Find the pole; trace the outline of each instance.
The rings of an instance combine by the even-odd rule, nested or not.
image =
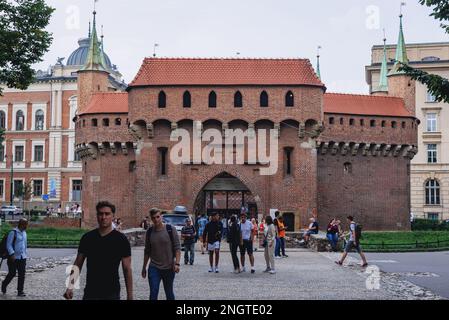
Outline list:
[[[14,194],[13,185],[13,173],[14,175],[13,168],[13,162],[14,160],[12,155],[11,157],[11,169],[10,186],[10,204],[12,207],[13,203]]]

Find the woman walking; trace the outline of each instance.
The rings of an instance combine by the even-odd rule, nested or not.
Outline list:
[[[237,256],[237,250],[242,241],[241,235],[240,228],[237,222],[236,216],[232,215],[230,219],[230,222],[228,230],[228,235],[227,235],[231,253],[234,269],[234,273],[240,273],[240,269],[239,260]]]
[[[267,216],[265,219],[266,227],[264,234],[264,243],[263,245],[265,249],[264,254],[267,267],[264,272],[268,272],[271,274],[275,274],[274,254],[276,233],[276,229],[273,223],[273,220],[271,216]]]

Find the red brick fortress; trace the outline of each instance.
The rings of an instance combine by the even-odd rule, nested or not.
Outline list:
[[[410,198],[409,164],[416,152],[418,124],[408,89],[410,80],[404,75],[396,75],[392,85],[399,87],[391,91],[396,95],[370,96],[329,94],[307,59],[214,59],[146,58],[126,93],[112,93],[102,89],[107,72],[84,70],[79,78],[78,97],[92,97],[80,100],[76,122],[76,144],[83,163],[83,198],[84,222],[89,225],[95,224],[95,203],[106,198],[117,205],[118,213],[128,227],[134,227],[153,206],[168,210],[182,204],[193,214],[217,211],[225,214],[238,213],[243,205],[256,217],[269,214],[271,208],[283,212],[291,230],[297,230],[307,225],[309,217],[316,212],[322,226],[335,216],[343,220],[350,213],[368,230],[409,230]],[[240,129],[248,134],[243,142],[233,141],[231,156],[235,158],[238,150],[245,150],[242,162],[209,164],[191,154],[180,164],[172,163],[170,153],[179,141],[172,138],[181,130],[201,137],[212,128],[226,136],[230,129]],[[276,172],[270,175],[260,174],[267,164],[260,161],[251,162],[250,154],[259,150],[260,144],[254,149],[250,148],[249,139],[259,139],[260,129],[273,130],[278,148],[269,150],[277,155]],[[200,147],[224,145],[224,141],[202,141]],[[213,155],[224,159],[225,150],[221,155],[214,150]]]

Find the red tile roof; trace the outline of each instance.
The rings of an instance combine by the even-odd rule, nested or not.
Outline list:
[[[396,116],[399,117],[410,117],[412,116],[405,107],[404,100],[400,98],[379,96],[361,95],[326,93],[324,96],[324,113],[338,113],[360,115]]]
[[[324,87],[324,85],[317,76],[309,60],[305,59],[232,59],[218,58],[214,59],[186,58],[145,58],[138,73],[130,86],[161,85],[311,85]]]
[[[85,110],[79,114],[88,114],[111,113],[128,113],[128,94],[125,92],[108,92],[104,93],[97,93],[93,94],[91,99]]]

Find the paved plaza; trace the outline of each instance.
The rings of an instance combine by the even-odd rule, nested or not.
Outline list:
[[[194,266],[181,264],[181,272],[175,277],[175,294],[177,300],[232,300],[236,299],[267,300],[274,299],[297,300],[304,299],[323,300],[348,299],[439,299],[440,297],[399,277],[382,272],[376,273],[376,267],[364,269],[357,265],[358,261],[352,257],[347,260],[348,264],[341,268],[333,262],[339,254],[329,253],[317,253],[302,248],[288,251],[289,258],[276,259],[277,274],[273,275],[262,272],[265,267],[263,252],[259,251],[255,252],[256,268],[257,272],[253,274],[248,273],[232,274],[232,260],[228,250],[222,252],[220,262],[220,273],[214,274],[208,273],[208,256],[197,252]],[[25,284],[26,299],[43,300],[61,300],[65,289],[66,276],[65,271],[68,265],[75,258],[76,249],[30,249],[31,258]],[[135,299],[144,300],[149,298],[149,289],[147,280],[142,279],[140,275],[143,257],[143,247],[137,247],[132,249]],[[8,293],[0,296],[0,300],[21,299],[16,297],[16,277],[8,288]],[[82,299],[82,290],[75,290],[74,299]],[[121,270],[122,298],[125,298],[125,288]],[[84,288],[85,272],[84,266],[80,288]],[[160,299],[166,298],[161,284]],[[5,276],[5,266],[3,264],[1,278]]]

